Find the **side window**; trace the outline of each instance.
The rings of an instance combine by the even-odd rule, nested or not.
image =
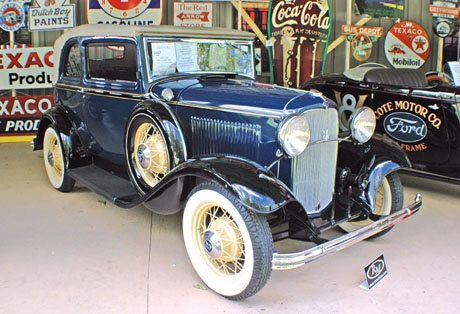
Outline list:
[[[92,79],[120,80],[129,81],[137,81],[136,72],[137,72],[136,59],[136,45],[129,43],[113,43],[105,42],[103,43],[91,43],[86,46],[86,53],[88,72],[88,77]]]
[[[64,77],[76,78],[80,78],[81,74],[81,60],[80,47],[78,43],[77,43],[73,45],[72,45],[70,49],[67,57],[63,75],[64,75]]]

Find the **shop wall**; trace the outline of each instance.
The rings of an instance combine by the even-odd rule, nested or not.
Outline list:
[[[430,56],[426,63],[422,66],[421,71],[426,72],[431,71],[436,69],[438,46],[438,37],[432,33],[432,18],[428,11],[430,0],[405,0],[405,19],[414,21],[421,25],[425,29],[429,35],[431,48]],[[345,0],[329,0],[333,16],[333,28],[331,36],[331,42],[341,35],[341,25],[346,24],[346,17],[347,5]],[[327,56],[326,73],[342,72],[345,68],[345,52],[346,46],[344,42],[330,54]],[[384,50],[384,45],[385,37],[381,37],[375,44],[371,57],[365,62],[376,62],[391,67],[387,61]],[[384,28],[385,35],[394,23],[393,19],[373,19],[365,25],[370,26],[378,26]],[[351,58],[350,66],[355,67],[361,63]],[[356,23],[361,17],[353,13],[353,23]]]

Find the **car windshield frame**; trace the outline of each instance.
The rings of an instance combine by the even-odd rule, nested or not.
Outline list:
[[[253,40],[231,39],[215,39],[193,38],[172,38],[150,37],[144,37],[143,43],[144,45],[144,53],[146,61],[145,65],[147,72],[149,83],[165,77],[183,74],[204,74],[202,75],[211,74],[235,74],[253,79],[255,79],[254,49]],[[171,73],[160,75],[154,75],[152,67],[153,62],[150,47],[151,43],[183,43],[220,44],[220,45],[224,44],[228,47],[248,46],[247,54],[249,57],[249,73],[233,71],[199,70],[200,71],[178,71],[177,69]]]

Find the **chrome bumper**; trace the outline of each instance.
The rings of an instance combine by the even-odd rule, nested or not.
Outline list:
[[[371,224],[349,233],[322,244],[306,250],[292,253],[273,253],[272,268],[279,270],[296,268],[313,261],[321,257],[326,256],[339,251],[389,228],[411,216],[419,210],[422,204],[422,198],[420,194],[416,194],[414,203],[403,209],[383,219],[377,221]]]

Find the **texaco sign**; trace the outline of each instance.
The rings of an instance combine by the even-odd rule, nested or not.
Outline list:
[[[163,9],[163,0],[87,0],[87,9],[88,23],[93,24],[111,24],[134,25],[157,25],[161,24]]]
[[[429,56],[430,48],[430,42],[427,32],[417,23],[410,21],[404,21],[394,25],[387,34],[385,41],[385,53],[388,61],[394,68],[403,68],[418,69],[425,63]]]

